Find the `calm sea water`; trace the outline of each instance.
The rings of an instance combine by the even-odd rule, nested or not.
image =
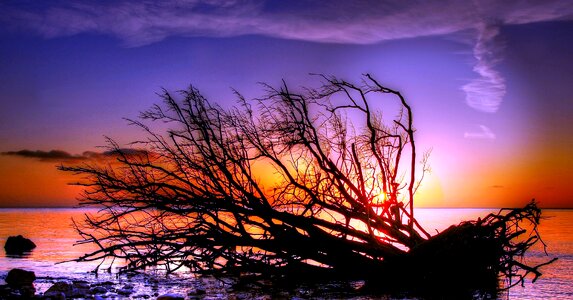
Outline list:
[[[93,249],[91,245],[74,245],[79,238],[71,226],[72,218],[81,219],[84,211],[76,209],[0,209],[0,245],[4,245],[5,241],[8,236],[21,234],[31,239],[37,244],[37,248],[27,257],[7,257],[2,246],[0,253],[0,279],[4,277],[11,268],[21,268],[34,271],[40,277],[85,278],[94,267],[94,264],[70,262],[60,263],[59,262],[71,260]],[[559,257],[558,261],[543,268],[543,276],[532,285],[530,279],[524,287],[516,287],[509,292],[509,299],[573,299],[573,210],[544,210],[540,231],[544,241],[548,246],[547,251],[551,257]],[[430,232],[440,231],[463,220],[477,219],[497,210],[487,209],[417,209],[417,217],[421,224]],[[533,261],[540,261],[547,258],[544,253],[542,248],[538,247],[529,253],[528,260]]]

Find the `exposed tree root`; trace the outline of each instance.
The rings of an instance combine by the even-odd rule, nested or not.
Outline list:
[[[537,230],[541,212],[533,201],[522,209],[505,209],[475,221],[463,222],[431,237],[414,217],[414,195],[428,167],[428,155],[417,156],[411,107],[399,92],[382,86],[368,74],[359,86],[337,78],[322,76],[325,85],[318,89],[307,89],[301,94],[291,92],[285,83],[279,88],[266,87],[269,95],[254,102],[256,109],[238,94],[240,107],[227,110],[212,104],[193,87],[181,92],[182,100],[177,102],[167,91],[162,94],[164,102],[141,114],[143,120],[166,123],[172,128],[158,134],[142,121],[130,121],[147,133],[148,140],[137,142],[143,149],[125,151],[111,139],[108,156],[116,159],[112,162],[62,166],[62,170],[82,175],[82,180],[76,184],[86,188],[80,204],[100,208],[100,214],[89,215],[76,226],[84,241],[98,246],[97,250],[82,257],[77,261],[123,261],[122,271],[129,272],[159,266],[167,273],[187,268],[196,273],[305,282],[317,280],[366,280],[365,290],[404,290],[421,292],[451,290],[469,291],[483,289],[494,291],[522,283],[528,274],[539,277],[541,265],[529,266],[521,260],[528,249],[540,240]],[[264,165],[274,170],[274,184],[270,187],[262,183],[256,166]],[[394,108],[394,116],[387,121],[373,103]]]
[[[551,259],[539,265],[528,265],[523,261],[526,251],[539,242],[545,247],[537,231],[541,215],[541,211],[533,201],[523,208],[503,209],[496,214],[489,214],[485,218],[472,221],[467,221],[454,225],[414,247],[411,251],[391,256],[385,260],[352,261],[339,268],[323,268],[306,264],[285,266],[272,269],[263,269],[253,273],[253,268],[244,268],[217,270],[219,274],[242,274],[250,281],[265,278],[294,283],[301,282],[344,280],[366,280],[366,284],[361,291],[365,293],[402,293],[427,295],[452,295],[456,297],[473,297],[477,294],[494,296],[501,291],[525,282],[526,276],[531,275],[534,282],[541,274],[540,267],[553,262],[558,258]],[[304,244],[311,251],[321,251],[308,244]],[[346,257],[340,257],[340,261],[346,261]]]

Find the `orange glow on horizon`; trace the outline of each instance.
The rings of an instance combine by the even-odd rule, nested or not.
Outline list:
[[[513,159],[501,158],[486,162],[469,164],[455,169],[443,164],[437,159],[433,164],[433,173],[427,174],[415,197],[415,207],[521,207],[533,198],[537,200],[541,207],[562,208],[572,207],[573,185],[569,184],[566,170],[573,169],[573,161],[563,163],[560,159],[564,154],[560,152],[537,155],[538,160],[530,160],[526,157]],[[68,184],[79,179],[56,169],[58,162],[37,160],[28,158],[0,155],[0,207],[33,207],[74,206],[78,204],[77,199],[82,189]],[[266,189],[272,189],[281,178],[271,165],[261,162],[252,166],[256,177]],[[384,199],[383,193],[378,192],[376,197]]]
[[[45,207],[62,206],[69,207],[77,205],[77,197],[82,189],[79,187],[69,185],[69,183],[77,179],[56,169],[58,163],[54,162],[44,162],[26,158],[14,157],[0,156],[0,192],[0,207]]]

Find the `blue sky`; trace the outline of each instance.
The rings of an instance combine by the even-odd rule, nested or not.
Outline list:
[[[424,148],[434,148],[431,161],[434,172],[428,184],[434,198],[427,205],[454,206],[491,206],[524,202],[535,196],[550,206],[573,206],[573,190],[564,178],[572,178],[573,115],[573,59],[573,3],[568,1],[329,1],[212,1],[78,1],[6,1],[1,3],[0,30],[0,152],[59,149],[74,154],[97,150],[96,146],[104,144],[103,135],[111,136],[122,142],[129,142],[141,135],[138,131],[125,125],[124,117],[132,118],[159,100],[156,94],[163,88],[173,91],[195,85],[208,97],[227,107],[234,104],[231,87],[251,98],[264,94],[258,82],[276,85],[283,79],[293,87],[318,84],[318,80],[308,73],[325,73],[356,82],[362,73],[370,73],[387,86],[402,91],[414,108],[419,144]],[[0,159],[29,168],[43,168],[46,162],[10,155],[0,155]],[[42,196],[13,192],[1,194],[5,203],[18,203]],[[0,188],[8,189],[11,181],[3,178],[18,176],[0,167]],[[50,203],[70,203],[69,195],[54,194]]]

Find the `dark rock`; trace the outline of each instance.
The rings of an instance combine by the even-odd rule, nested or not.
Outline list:
[[[73,281],[72,284],[73,287],[79,289],[83,289],[88,290],[90,287],[90,283],[86,281],[82,280],[75,280],[77,281]]]
[[[157,300],[184,300],[184,296],[177,294],[168,293],[157,297]]]
[[[100,286],[94,286],[96,287],[92,287],[89,291],[90,294],[103,294],[107,293],[108,290],[104,287]]]
[[[73,281],[72,284],[72,297],[79,298],[84,298],[89,294],[91,285],[86,281],[80,280],[78,281]]]
[[[133,293],[134,293],[134,286],[130,284],[127,284],[122,287],[122,288],[117,290],[116,292],[121,295],[127,296]]]
[[[6,279],[5,277],[5,279],[6,283],[11,287],[15,287],[17,288],[25,286],[33,286],[33,283],[36,278],[35,273],[31,271],[28,271],[20,269],[13,269],[8,272]]]
[[[45,292],[42,298],[44,300],[66,300],[66,297],[64,293],[63,292],[53,291]]]
[[[28,286],[23,286],[19,288],[20,292],[24,299],[30,299],[34,297],[36,291],[34,286],[32,285]]]
[[[193,288],[188,291],[189,296],[190,295],[202,295],[206,294],[206,290],[205,290],[201,288]]]
[[[111,286],[115,285],[115,283],[111,281],[103,281],[105,282],[101,282],[94,285],[101,286]]]
[[[25,300],[32,299],[39,299],[39,297],[35,295],[35,290],[34,286],[10,287],[8,285],[0,286],[0,299],[5,300],[3,299],[9,300],[13,299],[14,300],[27,299]]]
[[[71,284],[67,282],[56,282],[48,289],[44,295],[57,296],[63,294],[67,298],[87,298],[90,291],[90,286],[88,282],[82,281],[76,281]],[[60,299],[59,297],[54,299]]]
[[[116,294],[127,296],[133,293],[135,291],[132,289],[120,289],[116,291],[118,293]]]
[[[30,251],[35,248],[36,248],[36,245],[29,239],[25,238],[21,235],[17,235],[19,236],[10,236],[6,241],[4,248],[7,254],[22,254],[25,252]]]
[[[54,294],[62,293],[67,297],[71,297],[74,293],[74,289],[72,285],[66,282],[57,282],[51,286],[43,295],[52,294],[56,295]]]
[[[9,299],[12,295],[13,294],[13,290],[7,285],[0,285],[0,299]]]

